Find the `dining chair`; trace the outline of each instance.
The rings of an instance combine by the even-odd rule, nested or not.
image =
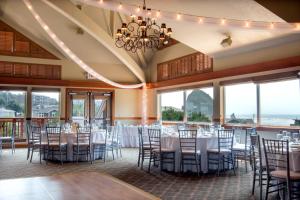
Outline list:
[[[61,127],[55,126],[46,126],[47,142],[46,150],[47,152],[47,156],[46,163],[47,163],[49,158],[50,152],[53,160],[55,157],[56,156],[60,156],[60,160],[61,164],[63,164],[63,160],[62,156],[65,156],[66,161],[67,159],[67,151],[68,151],[66,142],[62,142],[61,137]]]
[[[16,123],[14,122],[2,122],[2,124],[0,124],[0,137],[1,149],[2,151],[2,147],[3,143],[10,143],[11,149],[13,155],[15,152],[15,139]]]
[[[234,130],[232,129],[221,129],[223,130],[218,130],[218,147],[216,148],[209,148],[207,151],[208,168],[210,171],[210,165],[218,166],[217,167],[217,173],[219,177],[221,166],[222,163],[222,169],[224,172],[225,168],[225,163],[227,163],[228,169],[232,168],[235,176],[235,164],[234,155],[232,150],[233,146]]]
[[[259,199],[261,200],[263,196],[262,194],[263,190],[263,185],[267,185],[263,182],[267,180],[266,177],[267,176],[266,172],[266,168],[265,164],[262,159],[261,144],[260,136],[257,133],[256,135],[252,134],[251,136],[250,134],[250,141],[251,155],[253,166],[253,174],[252,191],[252,195],[254,195],[255,191],[256,181],[258,181],[259,189]]]
[[[196,166],[197,174],[199,176],[201,169],[201,157],[200,150],[197,150],[197,130],[179,130],[179,135],[180,151],[181,155],[180,170],[182,174],[184,171],[184,166],[187,165]]]
[[[138,161],[138,167],[140,166],[142,170],[143,168],[145,158],[146,159],[148,159],[149,161],[151,152],[150,149],[150,144],[149,142],[145,142],[144,139],[145,136],[144,135],[145,128],[143,127],[138,127],[138,132],[139,144]]]
[[[106,129],[102,129],[104,133],[104,139],[98,140],[92,142],[92,150],[93,160],[97,159],[95,158],[95,154],[100,154],[101,156],[101,160],[102,158],[105,164],[106,160],[107,146],[107,139],[109,128],[109,126],[107,126]]]
[[[88,162],[89,159],[92,165],[92,161],[93,163],[91,152],[91,126],[86,126],[82,127],[77,127],[76,136],[76,141],[77,142],[73,143],[73,162],[75,157],[76,157],[76,161],[78,164],[79,157],[82,156],[86,156]]]
[[[244,142],[242,143],[236,143],[233,147],[233,152],[235,157],[236,165],[237,169],[238,167],[238,161],[244,161],[245,165],[245,169],[247,173],[248,171],[248,161],[250,164],[252,168],[251,150],[250,145],[250,137],[252,134],[256,134],[256,128],[246,128],[245,133]]]
[[[150,172],[151,163],[153,162],[154,166],[159,166],[155,164],[157,163],[155,162],[159,162],[160,170],[162,173],[164,164],[172,164],[173,168],[173,172],[175,172],[175,150],[168,148],[162,148],[161,143],[161,129],[148,129],[148,133],[150,145],[150,156],[149,161],[148,172]]]
[[[266,139],[262,138],[266,163],[267,175],[267,179],[266,194],[265,199],[267,200],[270,193],[278,192],[282,192],[283,197],[285,198],[287,190],[287,199],[289,200],[296,199],[300,199],[300,186],[299,188],[300,180],[300,173],[290,170],[289,149],[289,140],[276,140]]]
[[[29,140],[31,145],[31,153],[30,162],[32,162],[32,160],[34,152],[38,152],[39,153],[39,157],[40,163],[41,164],[42,159],[42,155],[45,145],[47,145],[47,143],[42,142],[42,128],[40,126],[36,126],[32,125],[30,127],[30,136]]]
[[[114,126],[112,132],[111,131],[112,135],[112,143],[111,143],[113,151],[117,152],[116,153],[116,156],[119,157],[119,153],[121,158],[122,156],[122,150],[121,137],[121,133],[118,128],[119,127]]]

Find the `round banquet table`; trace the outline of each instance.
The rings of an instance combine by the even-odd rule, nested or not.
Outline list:
[[[204,174],[208,172],[207,159],[207,149],[213,148],[217,148],[218,146],[218,140],[217,136],[205,135],[201,135],[197,137],[197,150],[200,150],[201,156],[201,170]],[[161,142],[162,148],[169,148],[175,150],[175,171],[178,172],[180,171],[180,148],[179,137],[174,135],[172,136],[162,136]],[[188,165],[184,167],[185,171],[189,170],[190,171],[196,172],[196,166]],[[170,165],[166,165],[167,170],[172,170],[172,168]]]
[[[74,133],[61,133],[61,143],[67,143],[67,160],[64,159],[65,158],[63,155],[64,162],[65,161],[73,161],[73,145],[76,141],[76,134]],[[92,130],[91,137],[91,143],[99,141],[104,141],[105,137],[105,130]],[[47,136],[45,132],[43,132],[42,135],[42,141],[43,143],[47,143]],[[60,159],[59,156],[55,156],[54,160],[55,159],[58,160]],[[95,155],[95,158],[97,158],[101,157],[101,155]],[[90,150],[93,152],[93,149]],[[48,159],[51,159],[51,155],[50,158]]]

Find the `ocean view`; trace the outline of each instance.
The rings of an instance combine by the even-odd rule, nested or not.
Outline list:
[[[261,116],[261,125],[265,125],[282,126],[289,126],[292,124],[294,124],[294,119],[300,119],[300,114],[292,115],[284,114],[286,115],[268,114],[264,114],[262,115]],[[256,121],[256,115],[254,118],[253,115],[237,115],[236,113],[236,117],[242,119],[254,119],[255,123]],[[225,119],[230,119],[230,115],[225,117],[227,118]]]

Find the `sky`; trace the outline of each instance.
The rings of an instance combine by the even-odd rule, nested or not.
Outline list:
[[[300,80],[290,80],[288,81],[284,81],[269,83],[260,84],[261,113],[262,114],[287,114],[300,115]],[[256,85],[252,83],[246,83],[248,84],[243,84],[226,86],[225,88],[226,98],[225,96],[226,108],[226,116],[231,115],[233,112],[237,115],[249,115],[256,114]],[[177,108],[181,108],[183,104],[183,92],[179,91],[180,92],[176,92],[164,93],[162,96],[162,106],[172,106]],[[200,89],[213,97],[213,88],[204,88]],[[191,91],[192,90],[187,90],[187,96]]]
[[[161,103],[162,106],[170,106],[175,107],[181,109],[183,105],[183,92],[181,91],[175,92],[164,93],[162,96]],[[199,89],[206,93],[211,97],[213,98],[213,88],[203,88]],[[194,90],[187,90],[187,97],[190,93]]]

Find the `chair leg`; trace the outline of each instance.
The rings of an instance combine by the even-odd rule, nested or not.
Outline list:
[[[267,181],[266,190],[265,199],[266,200],[268,200],[269,186],[270,182],[269,184],[270,181],[268,176]]]
[[[245,152],[244,159],[245,164],[246,174],[248,172],[248,168],[246,167],[248,167],[247,162],[247,152]]]
[[[148,166],[148,172],[150,172],[151,162],[153,158],[152,155],[152,153],[150,153],[150,156]]]
[[[60,147],[60,159],[61,165],[63,165],[62,156],[62,152]]]
[[[220,168],[220,154],[218,154],[218,165],[217,172],[217,176],[219,176]]]
[[[27,161],[29,159],[30,153],[30,146],[28,146],[27,149]]]
[[[141,151],[139,147],[138,158],[138,168],[140,165],[140,163]]]
[[[262,181],[262,172],[263,171],[259,170],[259,180],[260,192],[259,190],[260,194],[259,199],[262,200],[262,195],[263,190],[262,186],[263,188]],[[254,168],[255,170],[255,167]]]
[[[114,159],[114,151],[112,147],[112,151],[111,149],[112,153],[113,161]]]
[[[145,152],[143,150],[141,156],[142,156],[141,161],[141,165],[140,163],[141,169],[143,169],[144,161]]]
[[[199,165],[198,161],[199,163],[197,154],[195,154],[196,168],[197,172],[197,176],[199,176],[200,175],[199,170]]]
[[[122,148],[123,147],[119,146],[120,150],[120,156],[122,159]]]
[[[79,145],[77,145],[76,148],[77,152],[76,150],[77,153],[76,154],[76,161],[78,165],[79,155]]]
[[[32,162],[33,155],[34,149],[33,147],[31,154],[30,163]]]
[[[252,190],[252,195],[254,195],[255,189],[256,175],[256,171],[254,171],[253,176]]]
[[[40,163],[41,165],[41,159],[42,161],[41,157],[42,159],[42,149],[43,148],[39,147],[39,151]]]

